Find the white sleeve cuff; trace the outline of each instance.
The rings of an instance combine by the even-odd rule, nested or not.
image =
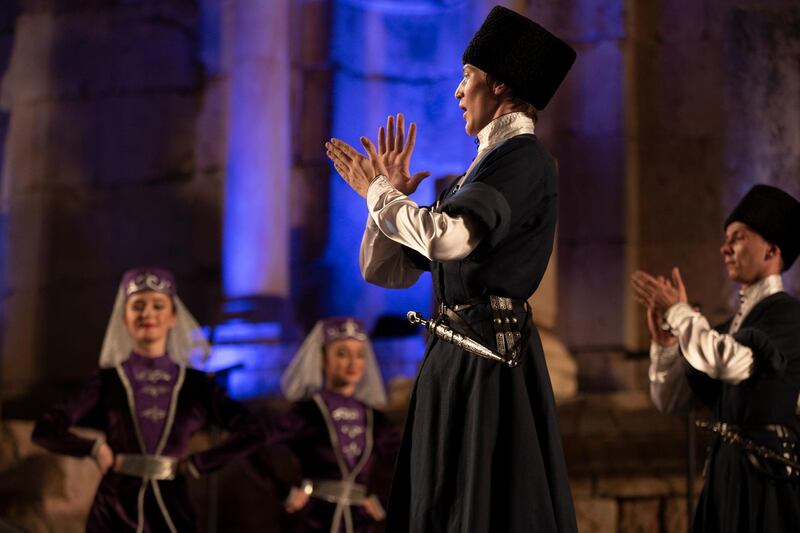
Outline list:
[[[670,307],[666,312],[664,316],[664,319],[673,334],[677,334],[679,330],[679,324],[686,319],[700,314],[696,311],[686,302],[678,302]]]
[[[95,441],[91,450],[90,455],[92,458],[96,459],[101,445],[105,443],[105,439],[101,437],[100,437],[95,440]]]

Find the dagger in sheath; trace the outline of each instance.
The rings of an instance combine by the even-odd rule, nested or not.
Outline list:
[[[507,359],[482,343],[459,333],[440,321],[426,319],[415,311],[408,311],[407,318],[410,323],[422,325],[432,334],[441,339],[477,356],[497,362],[501,363],[512,368],[518,366],[518,361],[514,359]]]

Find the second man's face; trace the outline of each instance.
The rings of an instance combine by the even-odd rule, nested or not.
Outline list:
[[[767,269],[767,261],[771,245],[746,225],[740,222],[733,222],[726,229],[725,240],[720,248],[729,278],[733,281],[744,284],[749,285],[764,277]]]
[[[468,64],[463,66],[463,77],[455,92],[455,96],[459,101],[459,106],[462,110],[465,123],[465,129],[468,135],[474,136],[492,120],[499,106],[499,100],[493,93],[487,81],[485,72]]]

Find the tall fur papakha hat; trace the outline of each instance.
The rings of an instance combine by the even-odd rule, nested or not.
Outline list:
[[[791,195],[780,189],[772,186],[760,184],[752,187],[733,210],[724,223],[724,230],[733,222],[742,222],[761,236],[770,243],[779,246],[783,260],[783,271],[789,269],[800,253],[800,203]]]
[[[565,77],[576,58],[576,52],[567,44],[535,22],[504,7],[495,5],[464,51],[462,62],[479,68],[510,87],[515,96],[532,104],[538,109],[544,109]]]

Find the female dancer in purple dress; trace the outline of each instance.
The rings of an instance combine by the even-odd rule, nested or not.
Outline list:
[[[377,457],[393,464],[399,445],[399,435],[376,408],[387,403],[384,387],[370,342],[361,323],[353,318],[329,318],[318,322],[306,338],[283,376],[281,384],[285,396],[294,403],[286,414],[267,421],[267,444],[287,443],[300,461],[303,480],[296,486],[283,488],[286,509],[291,513],[291,531],[370,532],[384,516],[383,506],[369,486],[370,473]]]
[[[103,473],[85,528],[91,532],[195,531],[195,517],[189,499],[186,475],[198,476],[252,450],[263,442],[263,432],[257,420],[203,372],[188,367],[195,351],[208,352],[208,346],[196,322],[177,296],[174,276],[161,268],[138,268],[124,273],[100,355],[100,368],[80,391],[48,410],[37,423],[33,432],[33,441],[55,453],[94,458]],[[230,435],[220,446],[185,457],[187,446],[192,434],[213,423],[226,430]],[[105,431],[105,439],[84,439],[69,431],[75,424]]]

